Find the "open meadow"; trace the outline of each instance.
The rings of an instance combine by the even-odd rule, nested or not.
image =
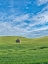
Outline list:
[[[35,39],[22,37],[16,36],[18,37],[14,36],[0,36],[0,64],[48,64],[48,37],[47,36],[45,37],[37,38],[33,38]],[[21,41],[21,43],[16,43],[16,39],[19,38]]]

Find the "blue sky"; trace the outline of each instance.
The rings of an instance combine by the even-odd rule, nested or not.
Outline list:
[[[18,36],[31,37],[31,38],[34,37],[32,38],[44,36],[48,36],[48,0],[0,0],[0,36]]]

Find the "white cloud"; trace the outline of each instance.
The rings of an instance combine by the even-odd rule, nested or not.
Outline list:
[[[43,12],[39,13],[28,20],[30,21],[29,28],[33,27],[34,26],[39,24],[43,25],[48,22],[48,12],[44,12],[42,13]]]
[[[39,6],[43,4],[44,4],[48,3],[48,0],[36,0],[36,4]]]
[[[37,31],[38,32],[39,31],[48,30],[48,26],[43,26],[45,27],[42,27],[38,29],[39,28],[32,30],[28,31],[31,32]]]
[[[47,11],[48,11],[48,3],[42,10],[42,12]]]
[[[17,16],[15,20],[14,21],[20,22],[28,19],[29,18],[29,14],[24,14],[26,15]]]
[[[18,36],[16,35],[24,36],[24,34],[28,31],[26,29],[21,27],[20,29],[20,25],[18,28],[18,26],[14,26],[10,23],[6,22],[0,22],[0,35],[14,35]]]

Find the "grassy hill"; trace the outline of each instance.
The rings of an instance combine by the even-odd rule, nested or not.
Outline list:
[[[27,38],[18,36],[17,37],[15,36],[0,36],[0,64],[48,64],[48,37],[34,38],[36,39],[29,38],[31,39]],[[21,43],[16,43],[16,39],[18,39],[19,38],[21,41]]]

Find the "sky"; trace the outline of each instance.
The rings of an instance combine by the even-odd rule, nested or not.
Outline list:
[[[20,36],[32,38],[40,37],[44,36],[48,36],[48,0],[0,0],[0,36]]]

